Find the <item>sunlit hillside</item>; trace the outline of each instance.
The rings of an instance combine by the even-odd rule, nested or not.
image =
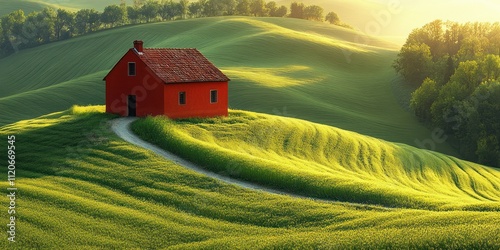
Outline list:
[[[121,0],[30,0],[44,3],[53,4],[70,8],[77,9],[93,9],[91,8],[101,11],[103,11],[106,6],[113,5],[119,5],[121,2]],[[134,2],[131,0],[126,0],[127,4],[131,5]]]
[[[337,27],[332,25],[295,19],[273,18],[226,17],[222,18],[208,18],[130,26],[103,31],[22,51],[0,60],[0,80],[3,84],[0,96],[0,107],[4,110],[0,115],[0,123],[5,124],[68,108],[74,104],[104,104],[104,83],[102,79],[123,54],[132,46],[132,40],[143,39],[146,47],[196,47],[227,74],[232,80],[230,84],[230,107],[295,117],[330,125],[393,141],[415,145],[417,140],[425,140],[431,136],[431,132],[416,122],[413,115],[400,107],[394,87],[400,82],[391,66],[398,48],[392,44],[372,37],[366,37],[352,30]],[[446,144],[439,144],[437,149],[449,153],[454,153]],[[369,40],[372,46],[356,43],[356,39]]]
[[[26,13],[28,13],[41,10],[46,7],[56,7],[53,5],[37,1],[21,0],[0,0],[0,16],[3,16],[11,12],[21,9]]]
[[[500,211],[500,172],[495,169],[464,161],[431,151],[421,150],[401,144],[395,144],[327,126],[312,123],[296,119],[239,111],[232,111],[228,118],[203,119],[173,121],[160,117],[142,119],[133,126],[135,132],[153,142],[188,159],[198,163],[216,172],[223,171],[229,166],[234,166],[230,174],[236,177],[296,193],[310,196],[343,201],[413,208],[473,210],[489,210]]]
[[[17,176],[19,193],[16,200],[18,211],[16,243],[11,244],[6,240],[0,241],[0,249],[109,249],[124,248],[159,249],[240,248],[263,249],[275,248],[376,249],[442,248],[465,249],[499,249],[500,217],[497,212],[451,211],[444,212],[408,209],[389,209],[375,206],[333,202],[329,203],[252,191],[223,183],[188,170],[143,149],[134,146],[120,139],[110,131],[107,121],[115,117],[103,114],[104,106],[85,108],[79,107],[0,127],[0,137],[16,134]],[[8,207],[7,200],[3,198],[1,206]],[[6,190],[7,182],[1,182],[0,187]],[[6,153],[0,159],[6,161]],[[287,119],[278,117],[277,122]]]

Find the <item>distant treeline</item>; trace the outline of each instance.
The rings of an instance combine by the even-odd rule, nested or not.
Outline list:
[[[186,0],[175,1],[170,0],[154,1],[134,0],[133,6],[127,6],[123,0],[120,5],[107,6],[102,13],[92,9],[82,9],[75,13],[62,9],[46,8],[38,12],[33,12],[27,15],[21,10],[15,11],[5,16],[0,19],[0,57],[4,57],[24,48],[28,48],[54,41],[61,40],[99,30],[130,24],[134,24],[167,21],[181,19],[220,16],[230,16],[234,15],[264,17],[288,17],[319,21],[326,21],[332,24],[349,27],[341,21],[336,13],[330,11],[325,17],[323,8],[316,5],[307,6],[302,3],[295,2],[290,5],[290,13],[286,6],[278,6],[275,1],[266,2],[262,0],[199,0],[193,3]]]
[[[443,135],[453,135],[458,141],[457,145],[462,155],[468,159],[492,166],[500,167],[500,23],[470,23],[462,24],[437,20],[413,31],[402,48],[394,65],[395,69],[410,83],[416,84],[420,87],[412,94],[410,104],[416,115],[423,121],[435,127],[435,133]]]

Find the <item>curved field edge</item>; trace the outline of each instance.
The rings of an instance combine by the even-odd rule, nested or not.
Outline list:
[[[384,210],[347,204],[342,205],[325,203],[257,192],[222,183],[183,168],[148,151],[131,145],[113,134],[107,122],[115,117],[104,113],[104,106],[91,107],[79,107],[0,127],[0,138],[5,138],[9,135],[16,135],[16,184],[19,190],[17,198],[16,243],[11,245],[7,240],[0,241],[0,249],[87,249],[144,248],[148,249],[171,248],[189,249],[230,247],[259,249],[270,248],[399,248],[499,249],[500,215],[496,212],[452,211],[444,212],[406,209]],[[2,198],[1,205],[7,207],[8,200]],[[0,188],[7,189],[7,182],[1,182]],[[1,155],[0,160],[6,160],[6,155]]]
[[[460,160],[453,157],[400,144],[395,144],[336,128],[296,119],[241,111],[231,111],[228,118],[190,119],[173,121],[163,117],[149,117],[132,123],[132,130],[141,137],[212,171],[294,193],[307,196],[334,200],[397,207],[449,210],[500,210],[500,172],[495,169]]]

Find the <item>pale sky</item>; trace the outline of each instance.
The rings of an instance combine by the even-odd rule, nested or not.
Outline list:
[[[360,0],[345,2],[341,0],[337,6],[343,6],[339,4],[353,4],[357,2],[358,8],[354,11],[339,13],[342,20],[349,24],[366,33],[373,33],[370,35],[376,35],[398,39],[401,44],[412,30],[432,21],[437,19],[461,22],[500,22],[500,0],[398,0]],[[391,6],[399,6],[399,8],[391,8]]]

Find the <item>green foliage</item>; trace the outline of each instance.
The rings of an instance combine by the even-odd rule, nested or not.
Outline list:
[[[236,8],[236,13],[239,15],[246,16],[250,15],[250,1],[248,0],[240,0],[237,5]]]
[[[141,6],[140,10],[139,10],[141,14],[146,20],[146,22],[151,22],[156,21],[156,19],[159,14],[159,12],[161,9],[162,8],[159,2],[149,0],[151,1],[147,1],[144,5]]]
[[[324,18],[323,11],[324,13],[324,9],[322,7],[315,5],[311,5],[304,8],[304,16],[303,18],[307,20],[319,21],[322,22]]]
[[[304,19],[304,13],[305,5],[302,3],[294,2],[291,4],[290,11],[291,11],[290,16],[292,18]]]
[[[440,84],[444,84],[449,80],[446,76],[451,76],[449,67],[439,67],[439,62],[446,62],[447,59],[452,61],[446,64],[453,64],[456,68],[460,62],[471,61],[481,61],[486,56],[490,54],[499,55],[500,39],[497,38],[500,34],[500,23],[473,23],[459,24],[455,22],[445,22],[437,20],[432,22],[414,30],[408,37],[407,41],[403,46],[397,60],[395,62],[395,68],[407,81],[420,84],[425,77],[434,77]],[[420,57],[416,57],[411,53],[403,53],[406,51],[413,51],[412,47],[428,45],[433,64],[437,64],[437,68],[433,65],[420,65]],[[407,74],[408,71],[412,71],[414,67],[419,67],[420,73],[424,75],[420,81],[411,74]],[[445,79],[442,83],[438,77]],[[415,62],[415,66],[410,63]]]
[[[58,9],[57,12],[57,16],[55,22],[55,35],[57,40],[70,38],[74,33],[75,25],[75,13],[62,9]]]
[[[100,27],[100,13],[94,9],[82,9],[77,12],[75,18],[75,28],[77,32],[77,34],[85,34],[90,32],[95,31]]]
[[[291,192],[309,196],[343,201],[401,207],[435,209],[500,210],[500,193],[494,189],[500,182],[500,172],[495,170],[436,153],[387,142],[334,128],[293,119],[232,110],[228,118],[194,119],[172,121],[162,117],[151,117],[135,122],[132,127],[134,132],[149,141],[203,166],[212,171],[217,172]]]
[[[284,17],[282,16],[286,15],[286,11],[284,14],[278,12],[279,10],[279,9],[276,2],[275,1],[271,1],[267,3],[266,2],[265,8],[267,9],[269,16],[274,17]]]
[[[417,45],[403,46],[394,64],[394,67],[398,73],[399,73],[403,76],[405,80],[415,84],[420,84],[423,80],[429,76],[429,70],[432,65],[432,57],[430,47],[424,43]]]
[[[490,54],[486,56],[481,64],[481,68],[480,69],[484,79],[489,80],[500,80],[500,55],[496,55]]]
[[[117,5],[111,5],[106,7],[101,15],[101,21],[105,24],[106,24],[110,25],[110,27],[121,24],[125,23],[125,19],[127,15],[124,9],[121,7]]]
[[[416,91],[412,93],[411,97],[410,106],[415,113],[417,117],[424,121],[427,121],[433,118],[429,114],[431,114],[431,107],[438,97],[439,93],[439,88],[436,83],[436,82],[429,78],[426,78],[422,84]]]
[[[338,24],[340,22],[340,18],[338,16],[335,12],[330,12],[326,15],[325,20],[325,21],[329,22],[331,24]]]
[[[500,119],[489,119],[498,116],[499,112],[496,105],[490,103],[489,94],[495,95],[495,89],[484,91],[485,86],[494,86],[500,78],[500,41],[497,37],[500,33],[500,23],[469,23],[461,25],[457,23],[450,22],[444,23],[438,20],[413,31],[409,36],[398,57],[393,67],[408,81],[419,83],[421,77],[432,77],[433,86],[428,85],[430,80],[425,80],[420,87],[412,94],[411,107],[419,118],[425,122],[431,122],[435,126],[458,139],[457,146],[462,156],[468,159],[493,166],[499,166],[500,153],[497,148],[497,142],[500,137],[500,132],[496,128],[500,126]],[[418,48],[427,48],[425,53],[414,52],[423,50]],[[485,91],[485,95],[477,94]],[[439,91],[438,97],[434,94]]]
[[[251,0],[250,5],[250,12],[252,15],[261,17],[263,16],[267,16],[268,10],[266,7],[266,4],[264,0]]]

